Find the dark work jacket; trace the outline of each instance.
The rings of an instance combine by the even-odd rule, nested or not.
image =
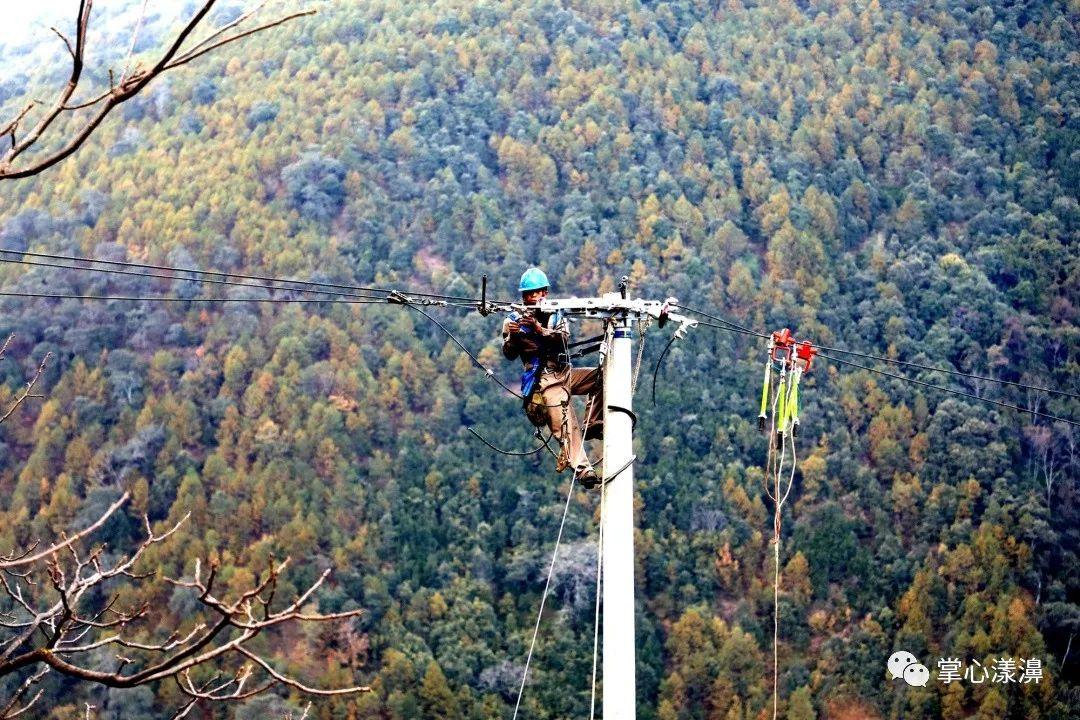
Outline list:
[[[510,334],[506,330],[506,323],[520,321],[523,316],[514,310],[504,323],[503,342],[503,355],[511,360],[520,358],[523,364],[523,371],[521,379],[521,394],[527,398],[535,387],[542,372],[546,369],[556,369],[566,364],[568,360],[565,355],[569,337],[568,322],[561,312],[557,312],[547,317],[545,323],[540,316],[544,329],[543,335],[536,333],[532,328],[522,327],[522,332]]]

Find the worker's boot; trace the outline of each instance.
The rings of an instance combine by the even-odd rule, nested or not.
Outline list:
[[[586,468],[577,471],[575,475],[575,481],[579,483],[582,487],[588,490],[593,489],[599,485],[600,479],[592,468]]]

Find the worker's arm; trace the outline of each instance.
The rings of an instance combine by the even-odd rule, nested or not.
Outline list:
[[[559,316],[558,320],[554,323],[552,327],[545,327],[532,318],[535,330],[539,335],[544,346],[547,351],[557,353],[565,350],[569,342],[569,323],[565,316]]]
[[[519,335],[519,326],[517,322],[508,318],[503,321],[502,334],[503,340],[502,351],[505,357],[510,360],[518,358],[520,354],[520,349],[516,340]]]

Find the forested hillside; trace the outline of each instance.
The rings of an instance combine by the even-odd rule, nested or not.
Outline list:
[[[77,155],[36,178],[0,184],[0,248],[474,295],[485,272],[497,297],[510,298],[526,264],[547,270],[555,296],[607,292],[626,274],[636,296],[679,299],[765,332],[786,327],[824,344],[1080,393],[1080,205],[1080,88],[1077,2],[890,1],[368,0],[327,3],[317,15],[208,55],[123,106]],[[316,700],[310,718],[510,718],[569,482],[547,459],[498,456],[466,432],[469,425],[511,450],[531,447],[519,402],[488,380],[437,327],[401,306],[109,302],[0,297],[0,338],[16,335],[0,370],[0,409],[50,351],[40,399],[0,428],[0,550],[86,524],[127,488],[134,502],[96,536],[117,553],[138,540],[144,511],[153,522],[192,517],[145,565],[176,578],[199,557],[220,559],[223,586],[244,589],[271,558],[292,557],[288,584],[301,588],[332,567],[319,610],[366,609],[361,620],[276,637],[282,664],[314,684],[372,683],[370,695]],[[804,381],[799,467],[783,522],[779,691],[781,718],[1066,718],[1080,708],[1080,496],[1077,428],[819,360]],[[762,483],[767,441],[755,426],[765,345],[754,338],[702,327],[671,347],[649,401],[650,374],[671,328],[647,332],[637,402],[638,714],[644,720],[737,720],[772,717],[772,511]],[[588,718],[593,639],[597,495],[575,494],[520,718]],[[0,290],[85,295],[238,296],[251,290],[0,264]],[[936,673],[936,658],[1040,658],[1041,683],[954,682],[907,688],[887,675],[884,662],[895,649],[909,650]],[[168,717],[180,700],[175,685],[110,691],[47,677],[48,718],[69,720],[89,701],[101,718]],[[1080,400],[902,368],[914,378],[1076,420]],[[512,385],[518,370],[498,353],[499,318],[437,307],[429,310]],[[152,602],[152,626],[183,627],[194,609],[173,587],[151,581],[127,599]],[[237,705],[200,708],[190,717],[267,718],[302,709],[306,699],[286,692]],[[17,107],[25,88],[0,84],[5,107]]]

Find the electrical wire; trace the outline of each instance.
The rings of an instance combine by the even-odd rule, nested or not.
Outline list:
[[[929,371],[939,372],[956,376],[986,381],[1004,385],[1014,386],[1023,389],[1048,393],[1080,400],[1080,394],[1005,380],[933,366],[848,350],[821,345],[814,345],[819,350],[855,356],[867,359]],[[770,336],[763,334],[724,318],[697,309],[684,306],[680,306],[683,310],[700,315],[721,323],[726,327],[720,328],[736,331],[766,339]],[[699,323],[708,327],[722,327],[709,323]]]
[[[655,396],[658,373],[663,361],[671,347],[678,338],[678,336],[673,334],[665,346],[654,368],[652,383],[652,401],[654,408],[656,404]]]
[[[471,427],[465,429],[490,448],[495,451],[503,455],[519,457],[525,457],[533,455],[543,450],[548,444],[551,438],[551,434],[546,439],[539,433],[535,436],[542,441],[540,445],[529,451],[510,451],[499,448],[486,439]]]
[[[0,291],[0,297],[36,298],[41,299],[58,299],[111,301],[152,302],[179,302],[224,303],[246,302],[257,303],[324,303],[347,304],[387,304],[387,300],[377,299],[353,299],[332,297],[320,299],[304,298],[222,298],[200,297],[187,298],[160,296],[112,296],[22,292]]]
[[[1028,413],[1054,421],[1059,421],[1075,426],[1080,426],[1080,422],[1067,419],[1003,402],[981,397],[973,394],[930,383],[912,378],[891,373],[830,356],[819,352],[819,357],[841,364],[850,366],[892,378],[916,384],[937,390],[995,405],[1024,413]]]
[[[1076,399],[1080,399],[1080,394],[1048,388],[1033,386],[1022,383],[1010,381],[932,366],[862,353],[854,351],[820,345],[816,345],[818,350],[855,356],[867,359],[929,371],[938,372],[956,376],[977,379],[1005,385],[1015,386],[1023,389],[1048,393]]]
[[[1028,413],[1055,421],[1059,421],[1076,426],[1080,426],[1080,422],[1067,419],[995,400],[984,398],[974,394],[956,390],[908,377],[886,372],[838,358],[819,352],[818,357],[838,363],[877,373],[885,376],[991,404],[1025,413]],[[728,331],[751,335],[766,339],[770,336],[752,330],[715,316],[699,311],[684,307],[683,309],[693,312],[718,320],[726,325],[702,322],[700,325]],[[952,374],[983,379],[990,379],[959,372],[953,372]],[[822,346],[815,346],[819,349],[827,349]],[[833,352],[837,352],[836,348],[829,348]],[[927,366],[926,369],[940,369]],[[1033,390],[1041,389],[1030,386]],[[876,359],[872,356],[866,356]]]
[[[485,374],[505,390],[519,399],[524,400],[524,396],[511,388],[499,379],[492,370],[483,365],[475,355],[467,349],[461,341],[448,329],[444,325],[427,313],[415,305],[410,303],[403,303],[422,315],[440,328],[471,360],[477,367],[484,371]]]
[[[740,327],[735,327],[707,322],[699,322],[698,325],[705,327],[709,327],[728,331],[765,339],[767,339],[771,336],[756,332],[752,330],[747,330]]]
[[[77,256],[9,250],[0,250],[0,253],[38,258],[109,265],[117,267],[126,267],[188,273],[218,277],[227,277],[264,282],[290,283],[308,286],[343,290],[389,294],[394,290],[382,288],[314,281],[276,278],[268,276],[216,271],[202,270],[147,263],[98,259]],[[411,295],[445,300],[464,301],[471,303],[478,303],[480,299],[415,291]]]
[[[761,338],[768,339],[769,335],[760,333],[744,326],[716,315],[697,309],[683,305],[679,305],[680,309],[708,318],[714,321],[722,323],[730,329],[740,331],[745,334],[756,336]],[[700,323],[705,325],[712,326],[705,323]]]
[[[368,298],[359,299],[332,297],[320,299],[302,298],[215,298],[203,297],[183,298],[160,296],[81,295],[75,294],[43,293],[0,291],[0,297],[70,300],[99,301],[157,302],[237,303],[244,302],[272,304],[296,303],[305,304],[331,303],[336,304],[383,304],[392,303],[401,304],[411,308],[425,317],[441,329],[470,359],[473,363],[502,388],[520,400],[525,400],[522,395],[508,386],[495,375],[494,371],[484,366],[446,326],[408,300]],[[298,289],[290,289],[295,292],[324,292]],[[449,304],[443,301],[427,301],[441,305]]]
[[[384,299],[386,295],[374,296],[370,294],[364,295],[342,291],[323,290],[289,287],[275,287],[263,284],[254,284],[229,280],[215,279],[207,277],[191,278],[186,278],[134,271],[108,268],[83,267],[38,261],[31,261],[12,258],[0,257],[0,263],[19,264],[35,267],[42,267],[77,271],[82,272],[94,272],[115,275],[123,275],[155,279],[160,279],[183,282],[205,283],[271,290],[289,290],[297,292],[329,294],[337,296],[376,299]],[[287,280],[275,282],[295,282]]]

